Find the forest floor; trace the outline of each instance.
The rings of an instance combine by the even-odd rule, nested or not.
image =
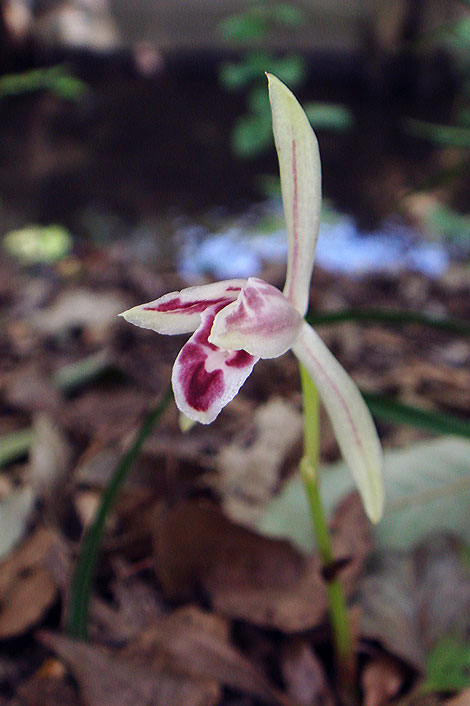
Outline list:
[[[72,577],[82,536],[92,521],[103,490],[146,414],[166,391],[182,337],[163,337],[125,324],[118,312],[186,285],[178,275],[156,274],[110,250],[82,244],[55,265],[22,267],[2,256],[0,267],[0,699],[1,706],[165,704],[244,706],[260,704],[336,704],[341,688],[333,673],[324,586],[316,552],[303,553],[293,543],[260,534],[259,519],[269,502],[296,473],[301,451],[301,403],[296,360],[289,355],[259,363],[238,396],[209,428],[197,425],[183,436],[172,403],[149,438],[108,519],[92,594],[88,642],[72,640],[65,630]],[[470,573],[461,539],[446,533],[427,537],[404,553],[413,577],[399,604],[389,597],[404,586],[392,562],[398,555],[379,550],[393,568],[379,590],[370,573],[370,557],[377,561],[374,536],[354,494],[337,504],[331,519],[337,557],[348,558],[340,574],[350,599],[360,703],[371,706],[389,703],[460,706],[470,703],[470,690],[439,693],[422,690],[430,651],[445,636],[469,633]],[[319,327],[322,337],[364,390],[387,394],[426,409],[437,409],[465,419],[470,408],[470,345],[467,339],[412,324],[393,326],[351,323]],[[438,281],[411,272],[350,277],[315,271],[311,293],[311,311],[355,307],[401,307],[470,320],[470,271],[456,264]],[[431,437],[428,431],[377,421],[384,448],[403,447]],[[325,418],[321,443],[322,461],[333,462],[338,455],[334,437]],[[264,277],[282,287],[282,270],[272,266]]]

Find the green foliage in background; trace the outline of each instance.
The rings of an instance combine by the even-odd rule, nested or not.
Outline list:
[[[55,224],[43,226],[33,224],[8,233],[4,236],[3,245],[8,254],[20,260],[23,264],[50,263],[56,262],[70,253],[73,245],[73,240],[71,235],[65,227]]]
[[[450,118],[449,124],[440,124],[410,118],[404,121],[405,130],[410,134],[422,139],[430,141],[444,148],[453,148],[459,154],[459,165],[450,172],[444,167],[433,180],[433,186],[448,186],[450,181],[456,178],[468,178],[468,170],[470,162],[470,11],[470,0],[458,0],[463,7],[461,16],[456,20],[445,24],[422,35],[413,46],[415,52],[443,50],[452,58],[459,84],[459,89],[455,98]],[[436,234],[451,238],[454,242],[468,239],[470,219],[449,206],[438,206],[432,216],[431,222],[427,225],[436,227]]]
[[[457,691],[470,686],[470,644],[465,642],[461,639],[454,637],[447,637],[440,642],[433,648],[428,657],[426,667],[426,678],[424,686],[424,690],[435,692]]]
[[[269,101],[265,88],[264,72],[268,71],[276,75],[291,88],[297,88],[305,82],[307,75],[307,67],[304,58],[296,53],[279,56],[261,49],[254,49],[246,50],[241,60],[236,62],[227,62],[220,67],[219,80],[224,89],[228,91],[245,91],[248,110],[235,124],[231,138],[233,150],[238,157],[253,158],[267,151],[272,143],[271,115]],[[299,8],[287,3],[273,4],[266,2],[248,6],[244,12],[225,18],[218,27],[226,40],[242,46],[248,43],[261,45],[263,41],[280,32],[287,33],[295,32],[301,23],[306,21],[305,13]],[[315,129],[347,130],[352,124],[353,120],[350,112],[345,106],[326,103],[312,102],[305,105],[306,112]]]
[[[436,205],[430,214],[428,220],[428,225],[436,235],[449,242],[470,242],[470,215],[465,215],[445,205]]]
[[[56,65],[58,66],[33,69],[21,73],[9,74],[0,77],[0,98],[20,95],[42,91],[50,91],[60,98],[67,100],[80,100],[87,91],[87,85],[81,80],[73,76],[64,65]]]

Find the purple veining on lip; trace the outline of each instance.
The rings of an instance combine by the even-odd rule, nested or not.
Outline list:
[[[225,296],[210,300],[206,300],[183,302],[180,297],[175,297],[174,299],[161,303],[156,306],[148,306],[144,307],[144,310],[163,312],[178,312],[199,313],[204,311],[211,306],[221,303],[225,305],[233,301]],[[237,291],[234,287],[232,291]]]

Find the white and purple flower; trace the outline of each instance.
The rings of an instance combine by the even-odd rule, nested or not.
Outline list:
[[[274,76],[268,75],[269,91],[273,121],[273,129],[280,167],[282,193],[289,244],[287,274],[284,292],[258,278],[228,280],[190,288],[168,294],[152,302],[135,307],[121,314],[130,323],[165,334],[194,333],[181,350],[174,364],[172,382],[177,407],[190,419],[206,424],[210,424],[234,397],[260,358],[276,358],[291,349],[312,377],[328,413],[340,448],[354,478],[369,516],[376,523],[380,518],[383,506],[382,455],[380,443],[371,416],[356,385],[304,318],[308,306],[310,282],[320,219],[321,197],[321,167],[317,140],[302,108],[288,88]]]

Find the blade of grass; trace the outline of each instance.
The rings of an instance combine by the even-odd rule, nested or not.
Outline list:
[[[101,350],[96,353],[90,355],[75,362],[64,365],[56,371],[53,377],[54,384],[65,394],[71,393],[97,379],[112,367],[112,361],[107,350]]]
[[[34,438],[34,430],[31,428],[27,428],[22,430],[9,433],[0,437],[0,467],[12,462],[28,454],[31,445]]]
[[[159,402],[150,412],[144,420],[131,447],[118,464],[108,485],[104,491],[94,520],[87,531],[83,539],[78,560],[72,581],[67,627],[67,631],[70,636],[79,639],[86,639],[90,596],[94,574],[106,521],[121,488],[138,456],[143,444],[168,406],[173,397],[170,386]]]
[[[409,405],[382,395],[360,390],[373,416],[391,423],[412,426],[441,434],[450,434],[470,439],[470,423],[465,420],[443,412],[426,410]]]
[[[470,129],[462,126],[435,124],[410,118],[403,120],[406,131],[417,137],[439,143],[441,145],[451,146],[464,149],[470,147]]]
[[[442,317],[411,310],[370,308],[366,309],[358,309],[353,308],[335,311],[309,313],[306,318],[311,325],[328,325],[350,321],[356,321],[365,323],[404,324],[417,324],[470,338],[470,323],[451,317]]]

